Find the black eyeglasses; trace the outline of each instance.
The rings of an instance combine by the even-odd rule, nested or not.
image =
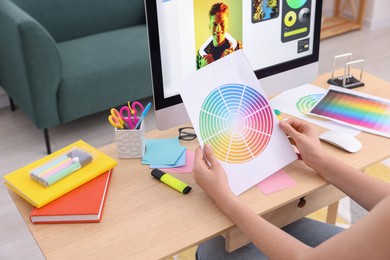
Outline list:
[[[197,137],[194,131],[194,128],[192,127],[183,127],[178,129],[179,133],[179,139],[185,141],[191,141],[195,139]]]

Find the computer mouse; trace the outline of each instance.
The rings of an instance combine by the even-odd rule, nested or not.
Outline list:
[[[354,153],[360,150],[362,146],[359,140],[358,140],[354,137],[344,132],[337,131],[333,130],[330,130],[323,133],[319,136],[320,140],[322,140],[337,147],[342,149],[351,153]]]

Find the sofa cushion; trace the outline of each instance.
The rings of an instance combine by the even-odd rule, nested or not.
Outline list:
[[[58,42],[95,34],[128,27],[145,23],[144,0],[90,0],[86,1],[78,0],[41,0],[37,1],[25,0],[10,0],[12,1],[41,24],[52,36]]]
[[[58,44],[58,48],[62,59],[62,67],[63,79],[59,87],[58,102],[60,117],[62,122],[66,122],[77,118],[104,110],[108,110],[113,104],[120,105],[126,104],[128,100],[132,100],[141,99],[152,95],[148,48],[146,29],[145,24],[124,29],[99,34],[65,42]]]

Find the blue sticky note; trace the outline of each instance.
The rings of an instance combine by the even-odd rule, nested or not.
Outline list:
[[[174,164],[186,149],[183,145],[182,147],[177,137],[174,138],[152,139],[146,139],[145,142],[146,146],[146,150],[142,162],[144,164],[157,164],[161,165],[170,164]]]
[[[160,165],[156,164],[152,164],[151,163],[150,168],[162,168],[160,169],[167,168],[172,168],[177,167],[184,166],[186,162],[186,151],[184,150],[183,152],[174,164],[162,164]]]

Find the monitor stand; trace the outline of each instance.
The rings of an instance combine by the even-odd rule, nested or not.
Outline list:
[[[157,129],[162,131],[185,123],[189,123],[190,121],[189,117],[186,111],[185,107],[183,103],[179,103],[181,104],[174,105],[160,110],[155,111],[156,123]]]

